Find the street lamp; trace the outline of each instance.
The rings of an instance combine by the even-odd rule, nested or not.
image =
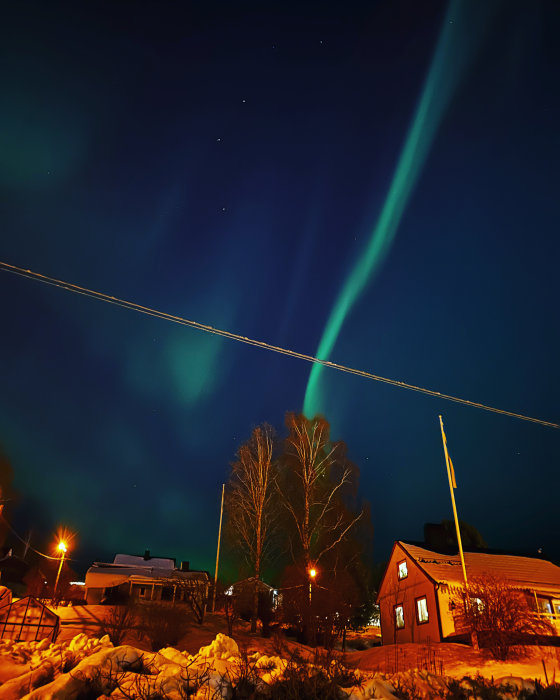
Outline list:
[[[57,548],[60,553],[60,561],[56,578],[53,593],[53,598],[57,597],[56,596],[56,592],[64,560],[67,550],[67,545],[64,540],[61,540],[58,545]]]
[[[312,582],[315,578],[317,574],[317,570],[313,567],[312,567],[308,570],[309,580],[309,602],[311,605],[312,595]]]

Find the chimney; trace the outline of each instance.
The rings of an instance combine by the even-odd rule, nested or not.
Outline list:
[[[145,553],[143,558],[147,561],[148,560],[151,558],[150,554],[150,550],[145,550]]]
[[[189,561],[182,561],[180,566],[180,570],[183,571],[189,571],[190,563]]]

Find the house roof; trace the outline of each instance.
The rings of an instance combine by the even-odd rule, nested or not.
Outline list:
[[[246,586],[254,586],[255,577],[250,577],[245,579],[239,580],[232,584],[231,588],[235,588],[238,587],[242,588]],[[257,583],[257,587],[262,590],[267,591],[271,591],[275,590],[274,587],[268,584],[260,579],[258,579]]]
[[[495,554],[490,554],[479,552],[464,552],[467,577],[495,576],[507,579],[515,587],[548,593],[560,597],[560,568],[549,561],[522,556]],[[399,541],[401,547],[434,582],[452,585],[463,584],[463,578],[460,555],[445,555],[414,545]]]
[[[155,569],[175,569],[175,558],[151,557],[148,551],[143,556],[139,555],[116,554],[113,562],[115,565],[140,566],[149,567]]]
[[[196,581],[206,581],[210,579],[206,571],[182,571],[172,568],[155,567],[144,565],[133,566],[122,564],[95,562],[86,573],[85,588],[112,587],[133,580],[138,583],[153,583],[159,580]]]

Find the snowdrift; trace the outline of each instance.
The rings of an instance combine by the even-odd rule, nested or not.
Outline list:
[[[129,645],[113,646],[108,637],[92,638],[82,632],[66,643],[0,641],[0,700],[15,700],[21,698],[43,700],[77,700],[85,696],[119,700],[126,698],[153,698],[207,700],[229,699],[238,685],[243,684],[254,692],[254,697],[264,697],[271,694],[275,684],[292,682],[290,689],[294,693],[294,679],[328,678],[332,691],[334,678],[338,672],[337,697],[353,700],[406,697],[425,698],[446,697],[452,687],[469,689],[468,681],[461,681],[415,669],[393,674],[355,668],[342,674],[340,660],[332,659],[327,662],[327,667],[278,655],[269,655],[256,651],[250,653],[241,651],[233,639],[219,633],[211,643],[192,655],[168,646],[156,652],[147,652]],[[511,675],[493,683],[503,697],[516,697],[522,689],[533,691],[535,683],[518,676]],[[337,665],[330,670],[328,664]]]

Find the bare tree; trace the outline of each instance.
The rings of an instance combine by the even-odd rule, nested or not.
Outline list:
[[[297,543],[301,551],[295,553],[291,542],[292,556],[295,562],[301,556],[307,572],[329,553],[334,553],[336,549],[346,538],[364,513],[364,509],[355,515],[345,504],[345,499],[356,486],[357,469],[346,460],[344,443],[331,443],[329,425],[325,418],[317,417],[310,420],[304,416],[288,412],[286,422],[289,432],[286,442],[286,467],[281,488],[282,499],[297,534]]]
[[[263,565],[271,554],[277,512],[273,504],[276,487],[276,465],[274,457],[274,431],[269,425],[255,427],[249,440],[239,448],[236,462],[232,463],[230,476],[226,490],[226,507],[228,518],[227,525],[230,537],[238,549],[242,552],[254,578],[253,607],[251,622],[251,632],[256,631],[259,594],[258,585]]]

